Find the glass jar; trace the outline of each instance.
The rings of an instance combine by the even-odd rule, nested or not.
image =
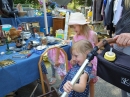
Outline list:
[[[46,37],[42,37],[41,40],[42,45],[47,45],[47,38]]]

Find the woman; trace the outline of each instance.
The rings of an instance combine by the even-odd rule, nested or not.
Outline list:
[[[114,47],[115,49],[128,55],[130,55],[130,30],[129,25],[130,27],[129,23],[130,25],[130,0],[122,0],[123,11],[122,12],[122,16],[120,20],[118,22],[115,31],[116,29],[115,34],[116,36],[113,38],[116,39],[116,43],[118,43],[114,45]],[[130,95],[130,93],[126,92],[123,90],[122,91],[122,97],[129,97]]]

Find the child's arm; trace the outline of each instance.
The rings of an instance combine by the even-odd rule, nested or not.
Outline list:
[[[59,66],[60,64],[58,61],[60,53],[60,50],[58,49],[56,49],[56,53],[55,58],[56,56],[55,61],[55,66]]]
[[[72,45],[75,43],[74,38],[72,41]]]
[[[77,92],[84,92],[85,91],[87,82],[88,76],[85,72],[84,74],[82,74],[80,78],[79,83],[76,83],[73,87],[72,89]]]
[[[98,38],[95,32],[93,35],[93,38],[94,44],[95,46],[98,42]]]
[[[71,81],[68,81],[65,83],[63,87],[64,91],[68,93],[72,91],[73,90],[77,92],[84,92],[86,87],[88,75],[85,73],[81,75],[79,83],[76,83],[76,84],[72,86],[70,82]]]

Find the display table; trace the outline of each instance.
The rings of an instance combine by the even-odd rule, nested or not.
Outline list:
[[[25,22],[29,23],[32,22],[39,22],[40,28],[45,28],[44,17],[45,16],[40,16],[38,17],[19,17],[15,19],[16,18],[0,18],[3,25],[4,24],[10,24],[15,27],[17,28],[20,23]],[[53,25],[53,21],[52,16],[47,16],[48,26],[48,27],[52,27]]]
[[[2,67],[0,67],[0,97],[2,97],[9,93],[18,89],[21,87],[26,85],[38,79],[39,77],[38,63],[40,56],[40,54],[33,53],[29,58],[23,59],[13,59],[15,62],[16,63],[8,66]],[[70,59],[70,46],[63,46],[65,47],[61,47],[65,50],[67,54],[69,59]],[[9,54],[11,55],[6,55],[0,56],[0,59],[12,58],[12,55],[14,54]],[[4,46],[0,46],[0,52],[5,52],[6,46],[5,44]],[[13,46],[16,44],[12,43],[8,45]]]

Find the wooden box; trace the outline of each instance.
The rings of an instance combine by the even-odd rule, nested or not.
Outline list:
[[[56,30],[60,29],[64,30],[65,22],[65,17],[61,18],[53,18],[53,32],[52,33],[55,37],[56,33]]]

